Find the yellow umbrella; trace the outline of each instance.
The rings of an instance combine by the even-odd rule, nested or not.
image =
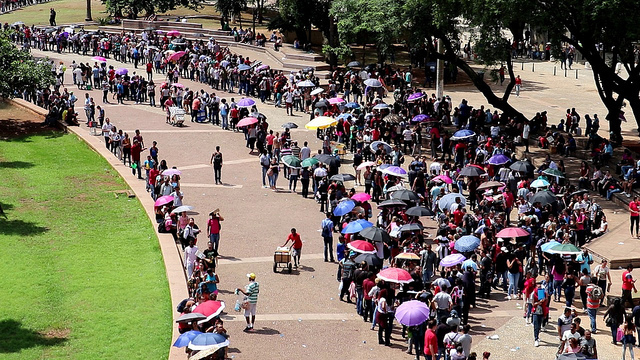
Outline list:
[[[325,116],[321,116],[312,120],[304,126],[308,129],[313,130],[320,129],[324,129],[329,127],[334,126],[337,124],[337,120],[333,118]]]

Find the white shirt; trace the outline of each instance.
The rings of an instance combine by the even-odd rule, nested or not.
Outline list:
[[[198,247],[196,246],[187,246],[185,249],[185,254],[184,252],[185,258],[185,264],[194,263],[198,260],[196,255],[198,251]]]
[[[308,147],[306,146],[301,149],[300,156],[301,160],[302,160],[306,159],[310,157],[311,149]]]
[[[433,297],[433,302],[435,302],[437,310],[438,309],[448,310],[449,309],[449,305],[453,303],[452,300],[451,296],[447,293],[443,291],[441,291]]]

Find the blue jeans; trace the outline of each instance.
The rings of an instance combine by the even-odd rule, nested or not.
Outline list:
[[[422,279],[423,283],[425,283],[429,282],[433,274],[432,273],[430,270],[423,270],[422,275]]]
[[[566,305],[567,307],[571,307],[572,306],[572,302],[575,295],[575,287],[571,286],[569,286],[564,289],[566,300]]]
[[[228,129],[228,115],[226,114],[221,114],[222,120],[222,128],[224,129]]]
[[[541,328],[542,320],[544,315],[539,315],[533,314],[533,318],[534,336],[534,340],[539,340],[539,335]]]
[[[266,182],[265,178],[267,177],[267,174],[269,167],[262,166],[262,180],[263,186],[266,186]]]
[[[269,183],[271,187],[275,188],[276,186],[278,175],[278,173],[276,173],[271,176],[269,176]]]
[[[289,190],[291,190],[294,192],[296,191],[297,181],[298,175],[290,175],[289,178]],[[293,190],[292,188],[293,186]]]
[[[562,280],[554,280],[553,283],[553,287],[554,299],[557,301],[559,301],[561,297],[561,288]]]
[[[218,251],[219,245],[219,240],[220,236],[219,233],[217,234],[210,234],[209,237],[209,242],[212,243],[213,247],[214,250]]]
[[[509,272],[508,271],[508,276],[509,284],[507,293],[511,296],[517,296],[518,290],[518,285],[520,274],[519,272],[514,274]]]
[[[623,191],[619,188],[613,188],[615,189],[607,190],[606,198],[607,200],[611,200],[611,196],[615,193],[617,193]]]
[[[357,313],[360,315],[362,315],[363,311],[363,288],[361,287],[356,287],[357,298],[356,303]]]
[[[596,331],[596,317],[597,309],[592,309],[588,308],[587,311],[590,321],[591,331],[594,332]]]

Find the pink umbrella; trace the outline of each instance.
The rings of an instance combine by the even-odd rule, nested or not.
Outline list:
[[[370,195],[366,193],[358,193],[351,196],[351,199],[356,201],[363,202],[368,200],[371,199],[371,195]]]
[[[437,181],[444,182],[448,184],[452,184],[452,179],[446,175],[441,175],[437,176],[432,179],[433,181]]]
[[[172,168],[170,169],[164,170],[162,173],[163,176],[170,176],[177,175],[181,175],[181,171],[180,171],[177,169]]]
[[[196,306],[193,312],[202,314],[208,318],[199,321],[199,323],[204,323],[219,315],[225,307],[225,303],[221,301],[208,300]]]
[[[179,36],[181,33],[177,30],[172,30],[167,33],[168,36]]]
[[[329,103],[333,105],[344,103],[347,102],[343,99],[338,97],[336,97],[328,100]]]
[[[410,273],[403,269],[399,268],[388,268],[381,271],[377,274],[377,277],[383,280],[388,282],[399,283],[409,283],[413,281],[412,277],[411,277]]]
[[[503,238],[513,238],[525,236],[529,236],[531,234],[525,230],[521,228],[517,227],[511,227],[501,230],[497,235],[496,233],[496,237]]]
[[[360,170],[362,170],[368,167],[376,166],[376,163],[372,161],[367,161],[362,163],[355,169]]]
[[[251,125],[257,123],[259,120],[257,118],[253,117],[246,117],[241,120],[240,120],[236,126],[239,127],[243,127]]]
[[[347,244],[347,247],[352,250],[356,252],[363,253],[369,253],[371,254],[376,253],[376,249],[373,244],[370,243],[366,241],[360,240],[355,240]]]
[[[169,56],[168,60],[171,61],[176,61],[178,60],[186,54],[186,52],[184,51],[179,51]]]
[[[91,58],[93,59],[92,60],[103,63],[104,62],[108,61],[107,60],[106,58],[100,56],[96,56]]]
[[[178,88],[184,88],[185,86],[183,84],[179,83],[175,83],[171,85]]]
[[[155,201],[154,206],[157,207],[162,206],[172,202],[173,200],[174,202],[174,197],[170,195],[167,195],[165,196],[160,197]]]

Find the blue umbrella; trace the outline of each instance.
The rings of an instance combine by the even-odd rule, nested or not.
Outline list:
[[[373,141],[370,145],[371,150],[374,152],[377,150],[379,145],[382,145],[387,154],[391,153],[392,151],[392,147],[388,144],[385,142],[381,141],[377,140],[379,141]]]
[[[218,345],[219,346],[226,344],[228,345],[228,341],[223,335],[215,333],[203,333],[197,335],[188,345],[189,349],[194,350],[204,350],[212,346]]]
[[[510,158],[503,154],[495,154],[497,155],[493,155],[489,160],[488,163],[492,165],[503,165],[509,162],[510,160]]]
[[[556,241],[550,241],[541,245],[541,249],[543,252],[547,252],[550,249],[558,245],[560,245],[562,244]]]
[[[460,202],[464,207],[466,204],[466,200],[464,196],[462,194],[458,193],[451,193],[444,196],[439,200],[438,204],[440,208],[440,209],[444,211],[446,209],[450,210],[451,206],[455,203],[455,198],[460,198],[462,202]]]
[[[360,108],[360,105],[358,103],[354,102],[350,102],[346,104],[345,103],[344,107],[350,109],[356,109]]]
[[[530,186],[534,188],[543,188],[549,186],[550,184],[547,180],[541,177],[539,177],[539,178],[533,181]]]
[[[476,249],[480,244],[480,239],[472,235],[465,235],[467,236],[463,236],[456,241],[454,246],[455,250],[459,251],[460,252],[470,252]]]
[[[342,201],[337,205],[333,211],[334,216],[342,216],[352,211],[355,206],[355,202],[351,200],[345,200],[347,201]]]
[[[341,119],[347,119],[353,116],[349,113],[343,113],[341,114],[336,118],[340,120]]]
[[[349,223],[342,231],[342,234],[349,234],[358,233],[364,229],[370,227],[374,226],[373,225],[372,223],[362,219],[359,219]]]
[[[476,263],[471,259],[466,259],[462,264],[462,269],[465,270],[469,267],[471,267],[474,271],[478,271],[478,267]]]
[[[240,64],[238,67],[239,72],[240,71],[243,71],[251,69],[251,66],[244,64]]]
[[[192,330],[184,333],[180,335],[173,345],[175,347],[181,348],[189,345],[189,343],[199,335],[203,332]]]
[[[455,132],[452,138],[452,140],[459,140],[466,139],[472,137],[476,135],[475,132],[472,131],[467,129],[463,129]]]

